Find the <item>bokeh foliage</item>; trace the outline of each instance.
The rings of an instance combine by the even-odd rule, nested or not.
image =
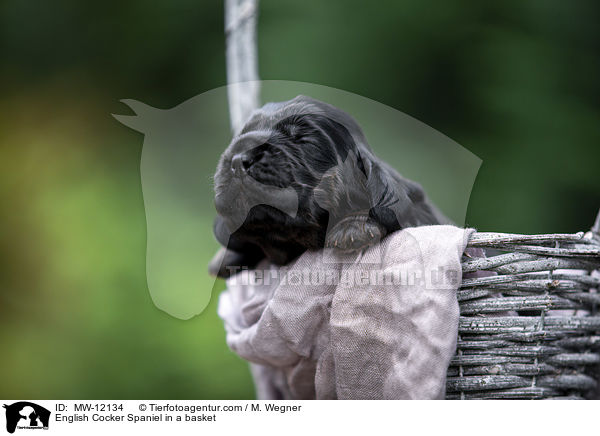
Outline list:
[[[142,136],[116,122],[109,114],[127,112],[118,100],[132,97],[161,108],[172,107],[199,93],[225,84],[223,14],[221,1],[176,0],[83,2],[74,0],[34,1],[3,0],[0,6],[0,82],[3,88],[0,97],[0,256],[0,397],[25,398],[250,398],[254,394],[246,365],[225,347],[223,327],[216,315],[216,297],[223,286],[220,282],[205,313],[187,322],[172,318],[152,306],[145,280],[145,219],[139,172]],[[503,2],[387,0],[369,3],[356,0],[310,1],[262,0],[259,27],[260,76],[264,79],[296,80],[332,86],[372,98],[418,118],[461,144],[483,160],[467,216],[467,224],[484,230],[531,233],[573,231],[589,228],[600,203],[600,4],[594,1],[512,0]],[[207,259],[218,245],[206,239]],[[214,282],[206,275],[206,287]]]

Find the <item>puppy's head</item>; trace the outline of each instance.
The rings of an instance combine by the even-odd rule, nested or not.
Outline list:
[[[215,203],[219,216],[223,219],[227,230],[264,243],[265,238],[274,244],[293,240],[306,248],[316,248],[322,245],[328,219],[333,211],[339,211],[340,198],[346,196],[348,189],[356,191],[361,187],[351,188],[367,176],[369,164],[365,165],[364,155],[368,148],[359,127],[350,116],[334,107],[305,97],[298,97],[290,102],[270,104],[257,111],[222,155],[215,176]]]

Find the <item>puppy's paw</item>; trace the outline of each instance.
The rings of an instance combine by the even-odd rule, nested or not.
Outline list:
[[[347,217],[336,223],[328,232],[325,243],[326,248],[334,248],[346,252],[352,252],[361,251],[379,242],[384,235],[380,226],[367,216],[363,215],[356,215]]]

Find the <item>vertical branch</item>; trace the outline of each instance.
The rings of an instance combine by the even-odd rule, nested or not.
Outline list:
[[[232,131],[234,135],[238,133],[251,114],[259,105],[259,97],[260,87],[258,75],[258,67],[256,35],[256,27],[258,11],[258,0],[225,0],[226,65],[227,73],[229,112]]]
[[[599,211],[594,224],[591,230],[594,235],[598,238],[600,238],[600,209]]]

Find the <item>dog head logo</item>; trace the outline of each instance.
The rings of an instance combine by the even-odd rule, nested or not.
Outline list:
[[[213,253],[206,247],[215,244],[211,235],[213,201],[212,180],[215,164],[230,135],[227,120],[226,98],[221,94],[208,92],[169,109],[159,109],[134,100],[122,101],[136,114],[113,116],[120,122],[144,135],[140,161],[141,184],[146,221],[146,279],[151,298],[156,307],[179,319],[189,319],[201,313],[209,303],[214,280],[206,273],[206,266]]]
[[[16,429],[48,429],[50,416],[51,412],[43,407],[31,402],[22,401],[7,405],[2,405],[6,410],[6,428],[9,433],[14,433]]]

